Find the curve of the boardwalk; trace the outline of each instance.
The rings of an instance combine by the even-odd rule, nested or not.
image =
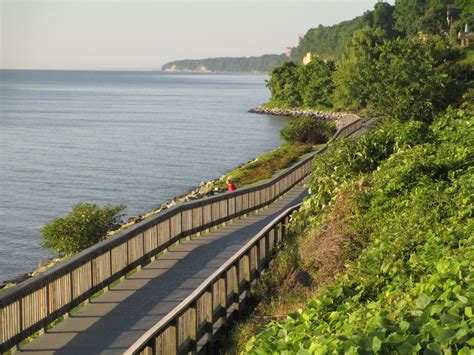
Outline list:
[[[97,353],[121,353],[126,350],[173,310],[261,230],[275,219],[278,215],[301,202],[304,196],[303,181],[312,169],[314,156],[310,156],[268,181],[232,192],[178,205],[138,224],[105,241],[85,250],[67,261],[0,294],[0,352],[5,352],[33,334],[42,333],[47,326],[85,301],[89,302],[78,311],[22,348],[23,352],[76,354]],[[202,318],[202,309],[196,310],[196,304],[191,312],[186,311],[178,319],[181,327],[176,326],[174,337],[168,334],[155,338],[155,342],[169,342],[171,338],[181,352],[182,344],[178,343],[193,332],[195,339],[201,329],[189,329],[187,318]],[[354,117],[354,121],[338,130],[333,138],[340,138],[348,136],[361,128],[363,122],[362,118]],[[218,301],[227,297],[226,284],[221,291],[212,292],[212,307],[219,301],[224,309],[228,300]],[[217,319],[218,323],[208,325],[204,333],[211,333],[225,318],[226,309]],[[143,352],[157,353],[164,345],[145,347]],[[239,280],[243,273],[239,271],[234,280],[223,280],[227,283],[236,281],[238,285],[243,284]],[[177,244],[181,240],[201,232],[207,232],[196,238]],[[196,350],[199,338],[189,344],[189,349]],[[97,297],[97,291],[111,289]],[[259,247],[257,259],[263,254]],[[314,154],[320,154],[326,148],[322,148]],[[249,263],[255,262],[250,255]]]

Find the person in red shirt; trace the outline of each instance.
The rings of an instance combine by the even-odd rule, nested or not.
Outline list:
[[[229,178],[228,179],[227,177],[226,182],[228,189],[229,192],[233,191],[237,189],[237,187],[233,181]]]

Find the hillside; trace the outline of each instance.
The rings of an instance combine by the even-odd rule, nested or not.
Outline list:
[[[414,354],[472,354],[474,350],[474,238],[474,144],[474,54],[472,46],[463,47],[453,34],[463,22],[473,25],[472,2],[398,0],[394,6],[378,2],[375,9],[352,21],[310,31],[300,43],[299,49],[317,54],[306,64],[285,63],[271,71],[268,86],[273,98],[264,106],[271,108],[337,110],[358,112],[374,118],[378,124],[372,131],[358,139],[331,142],[325,154],[316,160],[309,187],[310,193],[299,212],[294,215],[289,227],[290,236],[284,243],[272,266],[259,283],[254,294],[254,309],[245,321],[239,323],[228,338],[229,348],[247,353],[356,354],[387,353]],[[453,16],[446,22],[447,9]]]
[[[218,58],[196,59],[192,59],[178,60],[164,64],[162,67],[162,71],[179,72],[183,71],[186,72],[252,72],[265,73],[270,71],[274,68],[289,60],[286,55],[269,54],[257,57],[226,57]]]
[[[304,309],[290,314],[286,320],[269,324],[259,335],[247,344],[246,350],[251,353],[401,353],[445,353],[472,354],[474,346],[474,282],[474,246],[473,229],[474,183],[473,116],[461,111],[451,110],[430,125],[415,121],[409,124],[386,124],[359,140],[332,144],[326,155],[318,159],[310,186],[312,194],[292,223],[293,247],[287,247],[280,258],[288,262],[289,274],[281,274],[282,283],[273,282],[279,300],[267,305],[265,314],[279,314],[305,292],[311,297]],[[290,275],[305,275],[305,285]]]
[[[309,30],[300,40],[299,44],[292,54],[292,59],[299,63],[308,52],[321,58],[337,60],[341,59],[345,53],[346,48],[350,43],[353,33],[367,26],[373,29],[378,28],[383,32],[385,38],[391,40],[399,36],[415,35],[419,33],[432,34],[443,32],[449,33],[450,37],[455,40],[458,32],[463,30],[466,23],[472,22],[472,15],[474,11],[474,2],[467,0],[431,0],[425,1],[397,0],[394,5],[384,2],[376,3],[373,10],[367,11],[363,14],[353,19],[330,26],[320,25]],[[450,25],[448,25],[447,14],[450,20]]]

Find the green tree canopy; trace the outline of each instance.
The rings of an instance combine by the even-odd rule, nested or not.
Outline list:
[[[270,78],[267,85],[272,95],[272,99],[277,101],[283,104],[296,107],[301,105],[302,101],[301,97],[297,89],[298,83],[298,71],[297,73],[298,66],[292,62],[287,62],[282,65],[272,70],[270,74]]]
[[[400,33],[395,30],[395,22],[394,13],[395,7],[386,2],[379,2],[375,4],[373,11],[367,11],[364,15],[364,19],[365,25],[373,29],[379,28],[383,32],[383,37],[389,39],[393,39],[397,37]]]
[[[417,40],[406,40],[398,39],[391,42],[385,42],[380,48],[380,57],[375,63],[374,69],[376,74],[376,79],[372,85],[372,92],[370,97],[369,104],[380,116],[403,122],[413,119],[430,122],[436,113],[440,112],[443,107],[444,88],[443,83],[443,75],[435,71],[434,62],[428,46]]]
[[[314,108],[328,108],[332,107],[331,97],[333,89],[332,79],[331,77],[335,68],[333,62],[326,63],[322,60],[318,58],[313,58],[311,62],[298,68],[298,91],[305,107]]]
[[[384,41],[384,31],[378,28],[374,30],[367,26],[356,32],[352,38],[351,43],[348,47],[345,55],[338,65],[333,77],[335,87],[333,99],[335,107],[342,109],[356,110],[367,106],[372,92],[371,86],[375,79],[374,67],[374,61],[378,59],[379,55],[379,47]]]

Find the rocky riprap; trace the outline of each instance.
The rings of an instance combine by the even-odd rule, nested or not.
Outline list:
[[[216,187],[220,181],[225,181],[225,175],[220,178],[206,182],[202,181],[198,187],[182,195],[178,196],[167,202],[150,212],[144,215],[134,216],[129,218],[126,224],[122,225],[119,229],[108,233],[108,237],[112,237],[119,232],[129,227],[158,213],[181,203],[195,200],[221,193],[226,191],[226,189]],[[271,109],[262,107],[258,107],[249,110],[249,112],[254,113],[283,116],[296,117],[310,117],[327,120],[335,120],[337,128],[342,127],[359,117],[353,114],[340,112],[328,112],[313,110],[291,109]],[[10,287],[38,274],[63,261],[63,257],[49,259],[41,263],[35,271],[23,274],[11,279],[3,281],[0,285],[0,290],[6,287]]]
[[[315,110],[303,109],[291,109],[269,108],[258,106],[260,107],[253,108],[248,111],[251,113],[265,114],[277,116],[296,117],[309,117],[317,119],[328,120],[336,121],[336,127],[338,128],[345,125],[349,122],[354,119],[353,114],[344,112],[332,112]]]

